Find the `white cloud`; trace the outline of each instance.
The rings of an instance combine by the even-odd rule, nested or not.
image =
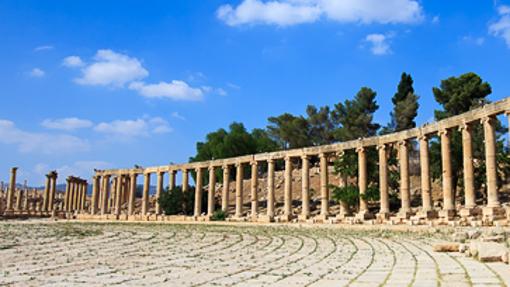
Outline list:
[[[36,78],[40,78],[45,76],[45,72],[41,69],[39,68],[33,68],[29,73],[30,76]]]
[[[483,45],[485,41],[485,38],[483,37],[479,37],[465,36],[461,39],[465,42],[469,44],[471,44],[479,46]]]
[[[144,68],[139,60],[123,54],[117,53],[111,50],[98,50],[94,58],[95,62],[87,66],[82,69],[82,77],[75,79],[76,83],[84,85],[96,85],[121,87],[130,82],[142,79],[148,76],[148,71]]]
[[[489,33],[494,36],[503,38],[505,41],[507,46],[510,48],[510,7],[508,6],[503,5],[498,7],[498,12],[500,16],[500,18],[489,26]]]
[[[90,147],[88,142],[77,137],[63,134],[53,134],[28,132],[18,129],[12,121],[0,119],[0,143],[17,145],[18,150],[23,153],[32,153],[57,154],[79,152],[87,151]]]
[[[73,68],[74,67],[81,67],[85,65],[85,64],[79,56],[69,56],[65,58],[64,58],[62,62],[63,67],[64,66]]]
[[[417,0],[344,0],[340,1],[336,0],[274,0],[270,1],[254,0],[244,0],[236,7],[227,4],[219,7],[217,11],[217,17],[228,25],[233,26],[248,24],[267,24],[281,26],[287,26],[305,23],[310,23],[315,22],[322,18],[328,19],[332,21],[358,23],[380,23],[384,24],[391,23],[413,23],[420,22],[423,18],[423,9]]]
[[[127,139],[137,137],[146,137],[152,134],[159,134],[171,132],[172,130],[168,122],[160,117],[155,117],[151,118],[147,117],[143,117],[135,120],[117,120],[110,122],[104,122],[100,123],[94,127],[94,131],[101,133],[114,137],[117,137],[121,139]]]
[[[370,49],[373,54],[376,55],[386,55],[390,53],[391,53],[390,46],[388,42],[388,36],[381,34],[370,34],[366,36],[365,41],[367,41],[371,45]]]
[[[227,86],[232,89],[236,90],[240,90],[241,88],[240,86],[232,83],[227,83]]]
[[[169,98],[175,100],[198,101],[202,100],[204,92],[202,89],[189,86],[186,82],[178,80],[174,80],[169,83],[165,82],[161,82],[157,84],[147,84],[143,82],[134,82],[129,85],[130,89],[138,91],[142,96],[149,98]]]
[[[35,52],[46,51],[54,49],[54,47],[50,45],[41,45],[43,46],[39,46],[35,48],[34,49]]]
[[[171,116],[180,120],[186,120],[186,118],[178,113],[179,112],[173,112],[171,115]]]
[[[87,128],[92,126],[93,124],[91,121],[74,117],[70,117],[72,118],[52,119],[46,119],[40,124],[44,127],[50,129],[57,129],[62,130],[69,131],[82,128]]]

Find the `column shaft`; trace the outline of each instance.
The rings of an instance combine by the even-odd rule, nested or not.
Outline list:
[[[53,211],[55,208],[55,203],[57,179],[57,174],[55,171],[51,173],[52,175],[50,185],[50,190],[48,204],[48,211]]]
[[[216,180],[215,168],[214,166],[210,166],[208,170],[209,172],[208,194],[208,199],[207,212],[208,216],[212,216],[214,212],[215,203],[214,200],[215,196]]]
[[[426,212],[431,211],[432,209],[431,183],[430,176],[429,152],[428,139],[426,136],[419,137],[420,155],[420,173],[422,200],[422,210]]]
[[[404,141],[399,143],[399,148],[400,182],[401,208],[399,212],[404,213],[410,212],[411,207],[410,200],[410,189],[409,166],[408,142]]]
[[[196,171],[196,185],[195,190],[194,211],[194,216],[200,216],[202,212],[202,185],[203,181],[202,174],[202,168],[197,168]]]
[[[267,188],[267,215],[271,220],[275,215],[275,209],[274,211],[275,206],[274,175],[274,170],[275,168],[273,159],[269,159],[271,160],[268,160],[268,167]]]
[[[103,185],[102,189],[103,189],[102,195],[101,208],[101,215],[104,215],[108,213],[108,201],[110,185],[110,175],[106,175],[104,176],[103,177]]]
[[[15,167],[11,169],[10,179],[8,192],[7,193],[7,204],[6,208],[9,212],[10,211],[13,209],[13,201],[14,193],[16,189],[16,177],[17,167]]]
[[[101,177],[97,175],[96,174],[93,178],[92,194],[91,201],[91,214],[94,215],[97,213],[98,205],[98,194],[100,181]]]
[[[321,204],[321,208],[320,215],[324,217],[330,216],[329,215],[329,198],[328,175],[328,168],[327,155],[323,153],[322,152],[319,156],[320,160],[320,184]]]
[[[230,171],[229,166],[223,166],[223,180],[222,199],[222,209],[223,211],[228,213],[229,195],[230,175]]]
[[[472,139],[471,127],[466,124],[460,127],[462,134],[462,139],[463,161],[463,174],[464,184],[465,206],[467,208],[472,208],[476,205],[475,201],[474,178],[473,160]]]
[[[164,173],[162,172],[158,172],[157,175],[157,179],[156,198],[156,203],[155,207],[156,211],[156,214],[161,214],[161,209],[159,201],[163,188],[163,179]]]
[[[244,173],[243,164],[241,163],[237,163],[236,166],[236,200],[235,217],[239,218],[243,216],[243,181]]]
[[[309,189],[310,188],[309,181],[309,157],[305,155],[301,157],[302,161],[302,217],[307,219],[310,215],[310,207],[309,202],[310,204]]]
[[[48,211],[48,206],[50,187],[51,176],[52,175],[48,174],[46,176],[46,182],[44,191],[43,196],[42,212],[43,211]]]
[[[367,169],[365,149],[362,147],[358,148],[357,147],[358,157],[358,185],[360,197],[359,202],[360,202],[359,207],[359,211],[360,213],[364,213],[368,212],[368,207],[367,202],[364,196],[366,194],[367,186]]]
[[[287,220],[292,214],[292,165],[291,158],[286,156],[285,161],[284,182],[284,214]]]
[[[118,216],[120,215],[121,211],[122,190],[123,186],[123,175],[121,174],[120,173],[117,177],[116,189],[115,206],[115,215]]]
[[[379,177],[380,199],[380,209],[379,213],[384,214],[389,213],[390,209],[389,208],[388,182],[388,175],[387,156],[387,152],[386,145],[382,144],[377,147],[378,151],[379,161]]]
[[[253,218],[257,218],[258,214],[258,191],[257,193],[258,185],[258,163],[257,161],[253,161],[252,163],[251,161],[251,179],[250,183],[251,195],[251,214]]]
[[[489,117],[482,120],[484,126],[485,146],[486,173],[487,179],[487,207],[499,207],[500,205],[498,196],[497,183],[497,170],[496,147],[496,139],[494,126],[495,118]]]
[[[148,214],[148,208],[149,208],[148,204],[149,198],[150,178],[151,174],[149,173],[145,173],[144,176],[143,196],[142,197],[142,215],[144,216]]]
[[[137,181],[137,174],[135,173],[131,173],[130,176],[130,189],[129,196],[128,211],[128,215],[132,215],[134,214],[135,202],[136,193]]]
[[[442,170],[442,185],[444,201],[443,206],[443,210],[455,210],[452,178],[451,155],[450,146],[450,131],[446,130],[440,131],[441,143],[441,148]]]

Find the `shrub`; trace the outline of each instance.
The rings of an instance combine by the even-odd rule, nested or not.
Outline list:
[[[221,210],[216,210],[213,214],[211,218],[212,221],[224,221],[226,219],[227,215],[225,211]]]

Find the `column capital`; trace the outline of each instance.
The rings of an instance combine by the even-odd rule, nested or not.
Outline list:
[[[223,166],[222,164],[222,169],[224,170],[228,170],[229,169],[229,165],[228,164],[224,164]]]
[[[402,146],[407,146],[409,143],[407,139],[406,140],[402,140],[397,143],[397,144],[399,147]]]
[[[364,153],[365,151],[365,147],[361,146],[360,146],[356,148],[356,152],[359,153]]]
[[[429,140],[429,136],[426,134],[421,134],[416,138],[420,141],[427,141]]]
[[[12,167],[11,170],[11,172],[15,172],[18,168],[19,167]]]
[[[309,160],[310,156],[306,154],[302,154],[304,155],[301,155],[301,159],[304,160]]]
[[[480,120],[482,124],[487,124],[485,123],[492,124],[494,120],[494,117],[492,116],[486,116],[480,119]]]
[[[336,154],[337,157],[341,157],[345,155],[345,150],[339,150],[341,151],[337,151]]]
[[[450,133],[449,129],[445,128],[440,128],[437,133],[440,136],[444,135],[448,136]]]
[[[254,160],[250,162],[250,165],[253,166],[257,166],[258,164],[259,163],[255,160]]]
[[[380,144],[376,146],[376,149],[379,150],[385,150],[387,146],[386,144]]]
[[[208,171],[215,171],[215,169],[216,167],[212,165],[208,166],[207,170],[208,168]]]
[[[274,163],[275,160],[272,158],[271,158],[267,160],[267,163],[272,163],[270,164]]]
[[[243,162],[236,162],[235,165],[235,167],[238,167],[243,165]]]
[[[462,131],[467,130],[465,131],[469,131],[471,130],[471,126],[469,125],[470,124],[464,121],[460,126],[459,124],[458,130],[462,132]]]
[[[200,167],[196,167],[195,170],[195,172],[199,172],[202,168]]]
[[[318,154],[319,158],[323,159],[321,158],[323,158],[327,159],[328,157],[328,156],[325,152],[321,152],[320,154],[319,152],[319,156]]]
[[[292,157],[287,155],[284,157],[285,162],[286,161],[290,161]]]
[[[508,110],[504,112],[504,115],[509,116],[510,116],[510,110]]]

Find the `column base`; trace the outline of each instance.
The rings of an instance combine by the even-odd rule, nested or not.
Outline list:
[[[329,215],[330,214],[320,214],[316,216],[315,215],[314,219],[316,222],[320,222],[325,223],[328,221]]]
[[[301,222],[306,222],[309,218],[310,220],[310,215],[305,215],[301,214],[299,215],[298,216],[298,221]]]
[[[265,223],[269,223],[274,222],[274,216],[266,215],[261,215],[257,218],[257,222]]]
[[[434,219],[438,218],[438,212],[435,210],[421,210],[417,212],[416,217],[416,218],[421,219]]]
[[[351,216],[352,214],[348,212],[343,212],[341,211],[340,213],[336,215],[336,219],[341,220],[343,220]]]
[[[483,221],[486,222],[491,222],[495,220],[505,219],[505,209],[501,207],[483,207],[482,209],[482,213]]]
[[[376,214],[376,219],[383,222],[389,219],[390,217],[390,213],[388,212],[380,212]]]
[[[295,218],[297,218],[293,215],[280,215],[282,216],[278,216],[278,222],[290,222]]]
[[[355,218],[363,221],[366,220],[374,219],[374,215],[371,213],[367,211],[359,211],[355,216]]]
[[[466,218],[474,216],[482,214],[480,208],[472,207],[463,207],[459,212],[460,217],[465,218]]]
[[[396,217],[400,219],[405,220],[409,219],[413,214],[409,209],[400,209],[398,213],[397,212]]]
[[[447,220],[451,220],[455,217],[456,213],[456,211],[454,210],[444,210],[444,209],[439,211],[439,218]]]

